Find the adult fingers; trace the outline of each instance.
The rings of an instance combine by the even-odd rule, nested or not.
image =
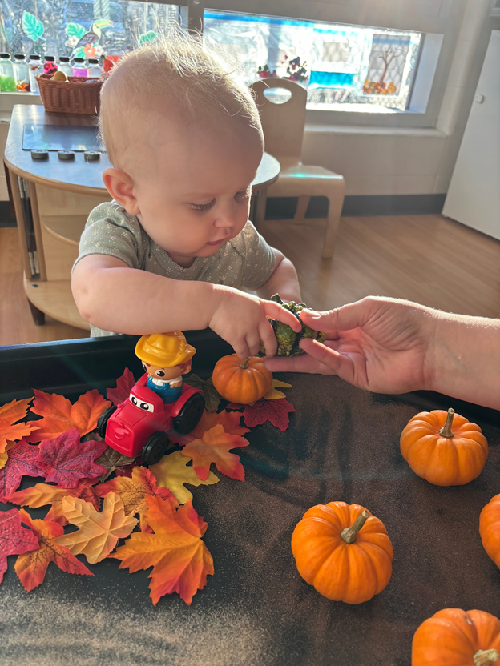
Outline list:
[[[265,315],[273,319],[276,319],[288,325],[296,332],[301,332],[301,325],[295,316],[295,315],[278,304],[271,301],[262,300],[261,302],[263,306]]]
[[[281,357],[265,358],[265,367],[272,372],[297,372],[313,374],[332,375],[336,374],[332,369],[306,354],[303,355],[290,357]]]
[[[324,366],[330,368],[333,372],[346,381],[350,383],[354,383],[354,368],[352,359],[348,355],[342,354],[331,348],[311,339],[305,339],[300,342],[301,348],[305,351],[307,355],[311,357]]]
[[[318,331],[324,331],[330,334],[353,329],[364,325],[385,305],[383,300],[368,297],[354,303],[348,304],[329,311],[317,312],[305,309],[301,313],[301,319],[305,324]]]
[[[272,326],[266,319],[260,327],[260,338],[262,341],[265,349],[266,355],[271,356],[275,356],[277,349],[277,343],[275,335]]]

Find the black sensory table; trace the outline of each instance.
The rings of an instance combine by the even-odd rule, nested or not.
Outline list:
[[[428,392],[386,396],[360,391],[337,378],[283,373],[280,378],[294,385],[284,391],[296,410],[285,433],[267,423],[248,432],[249,447],[235,450],[245,467],[245,482],[235,481],[219,473],[220,483],[193,489],[193,505],[208,524],[204,540],[214,559],[215,574],[187,606],[176,594],[164,596],[154,608],[149,597],[147,571],[130,574],[111,559],[91,566],[94,578],[66,574],[50,563],[44,583],[27,594],[15,576],[13,555],[0,590],[0,665],[47,666],[209,665],[214,666],[410,666],[412,635],[422,621],[444,607],[476,608],[500,616],[500,572],[483,550],[478,532],[479,512],[500,489],[500,424],[499,413]],[[290,548],[291,532],[308,507],[337,500],[363,505],[384,522],[394,547],[393,575],[384,592],[358,607],[325,599],[299,577]],[[142,369],[133,351],[137,337],[105,338],[0,348],[0,404],[32,395],[32,387],[62,394],[74,401],[83,392],[96,387],[104,394],[128,366],[138,378]],[[466,486],[450,488],[434,487],[414,474],[400,455],[399,435],[410,418],[420,411],[450,407],[481,426],[490,446],[489,458],[480,477]],[[208,378],[218,358],[232,350],[210,331],[187,333],[188,341],[197,348],[192,371]],[[29,512],[35,517],[44,517],[45,508]],[[42,479],[27,479],[29,486]],[[2,511],[13,505],[0,505]]]

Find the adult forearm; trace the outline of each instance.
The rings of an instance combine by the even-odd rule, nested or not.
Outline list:
[[[98,270],[88,279],[84,289],[77,300],[77,304],[83,317],[92,324],[102,329],[125,334],[146,334],[174,330],[195,330],[207,327],[213,312],[219,301],[223,288],[203,282],[176,280],[129,268],[116,267]]]
[[[280,262],[271,276],[261,288],[257,290],[258,297],[269,299],[273,294],[278,293],[284,301],[293,301],[300,302],[301,298],[300,293],[300,288],[295,268],[291,261],[284,257]]]
[[[497,409],[500,409],[500,320],[440,313],[436,320],[434,341],[431,346],[429,359],[432,370],[431,389],[461,399]]]

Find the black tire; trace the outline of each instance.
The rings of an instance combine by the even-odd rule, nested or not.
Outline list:
[[[107,426],[107,423],[109,419],[116,410],[118,408],[115,406],[107,407],[98,419],[97,428],[98,433],[104,440],[105,438]]]
[[[198,424],[203,414],[205,407],[205,400],[202,393],[195,393],[188,399],[177,417],[173,419],[174,430],[180,434],[185,435],[191,432]]]
[[[170,443],[168,436],[165,432],[159,431],[149,437],[142,451],[142,458],[143,462],[147,467],[156,463],[165,455]]]

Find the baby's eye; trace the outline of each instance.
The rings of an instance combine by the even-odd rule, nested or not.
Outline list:
[[[250,196],[251,192],[251,188],[250,187],[245,190],[239,192],[235,195],[235,199],[238,201],[247,201]]]
[[[208,209],[212,208],[216,201],[215,197],[211,202],[204,204],[191,204],[191,205],[194,210],[203,211],[210,210]]]

